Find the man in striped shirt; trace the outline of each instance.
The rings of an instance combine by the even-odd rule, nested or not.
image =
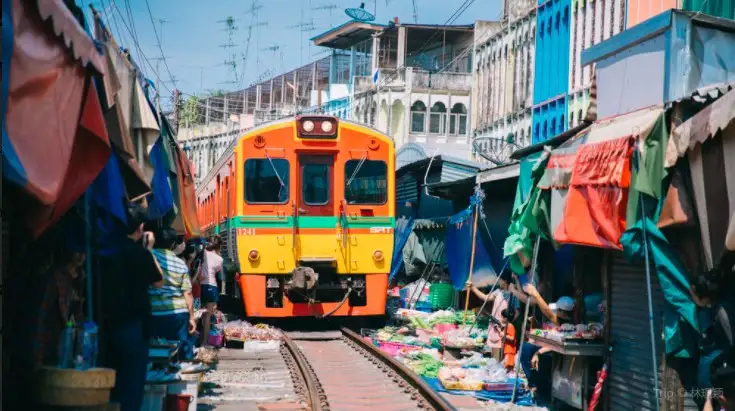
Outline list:
[[[192,287],[191,281],[186,263],[172,251],[176,246],[176,232],[170,228],[163,228],[157,236],[156,249],[153,250],[153,254],[162,271],[164,284],[162,288],[150,288],[149,293],[151,301],[152,319],[152,336],[180,341],[179,358],[185,360],[191,359],[193,355],[193,345],[189,334],[193,334],[196,329],[196,323],[194,319]]]

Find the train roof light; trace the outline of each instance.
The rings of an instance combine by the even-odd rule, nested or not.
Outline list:
[[[297,132],[299,137],[303,139],[336,139],[337,135],[337,118],[331,116],[315,115],[313,116],[297,116],[296,120],[297,124]]]

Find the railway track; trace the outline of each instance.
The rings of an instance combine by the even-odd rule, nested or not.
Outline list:
[[[349,329],[344,328],[336,332],[318,332],[286,333],[279,349],[252,353],[236,349],[220,350],[218,369],[204,377],[210,388],[200,399],[199,410],[237,411],[256,410],[299,410],[322,411],[383,410],[394,411],[483,409],[477,401],[470,397],[445,397],[435,392],[418,376]]]

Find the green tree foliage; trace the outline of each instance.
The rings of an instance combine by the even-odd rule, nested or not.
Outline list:
[[[190,125],[199,124],[203,122],[203,117],[198,109],[200,104],[198,96],[189,96],[184,102],[182,110],[182,118],[181,116],[182,125],[186,127]]]

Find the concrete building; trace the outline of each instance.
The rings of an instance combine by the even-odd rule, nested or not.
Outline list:
[[[680,9],[714,16],[729,19],[735,19],[735,6],[732,1],[714,0],[661,0],[657,1],[643,0],[627,0],[627,23],[626,28],[630,28],[647,20],[665,11],[673,9]]]
[[[357,22],[350,22],[312,38],[315,45],[340,50],[350,49],[351,58],[350,97],[343,100],[343,110],[349,111],[348,118],[375,127],[394,138],[397,148],[409,142],[417,143],[430,152],[438,152],[468,159],[470,154],[469,131],[470,98],[472,85],[471,62],[474,25],[446,26],[403,24],[396,19],[393,24],[382,26]]]
[[[581,61],[581,55],[583,51],[619,33],[625,28],[626,0],[573,0],[571,10],[570,63],[568,99],[568,112],[569,128],[574,127],[581,123],[586,116],[590,101],[590,91],[592,84],[594,65],[582,66]]]
[[[570,0],[538,0],[534,92],[533,121],[533,143],[541,142],[565,131],[568,125],[567,116],[567,97],[569,85],[570,21]]]
[[[331,49],[331,68],[325,97],[317,111],[327,114],[353,120],[351,104],[355,78],[369,77],[372,73],[373,35],[379,32],[387,26],[384,25],[354,21],[350,21],[309,39],[316,45]]]
[[[532,137],[532,111],[535,67],[534,62],[536,34],[536,5],[534,0],[517,1],[507,6],[500,22],[476,22],[475,27],[474,54],[474,74],[472,122],[473,136],[473,159],[490,166],[497,166],[507,163],[511,151],[531,144]]]

